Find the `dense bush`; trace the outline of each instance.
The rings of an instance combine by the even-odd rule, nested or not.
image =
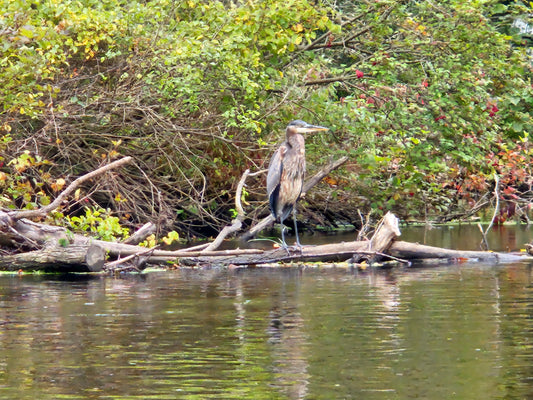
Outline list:
[[[296,117],[331,127],[331,133],[308,138],[309,172],[333,157],[348,154],[351,161],[302,200],[303,217],[330,224],[339,221],[358,222],[358,211],[392,209],[405,219],[460,219],[491,205],[494,176],[499,176],[501,197],[520,208],[528,202],[531,184],[529,132],[533,129],[531,66],[520,36],[510,28],[516,14],[526,18],[532,6],[518,2],[489,2],[343,1],[334,3],[289,0],[241,2],[191,0],[187,1],[0,0],[1,81],[0,203],[2,207],[37,207],[47,202],[68,181],[119,155],[133,155],[137,165],[84,188],[77,199],[84,204],[115,211],[122,220],[137,223],[152,219],[190,236],[212,233],[231,218],[232,196],[237,181],[245,168],[263,169],[287,122]],[[248,182],[248,212],[252,219],[266,213],[263,179]],[[84,207],[76,206],[59,211],[68,214],[84,213]]]

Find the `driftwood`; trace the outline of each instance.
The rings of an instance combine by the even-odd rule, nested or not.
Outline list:
[[[228,257],[223,256],[205,257],[187,257],[180,260],[183,266],[206,265],[226,266],[230,265],[241,266],[245,265],[254,266],[276,263],[325,262],[341,262],[351,260],[354,255],[370,259],[377,257],[394,261],[397,263],[410,265],[437,261],[449,263],[469,262],[510,263],[532,258],[521,253],[503,253],[483,251],[466,251],[441,248],[401,241],[393,241],[388,253],[367,250],[369,241],[354,241],[334,244],[329,244],[314,246],[303,246],[302,252],[296,251],[289,254],[283,249],[271,250],[260,254],[244,255]]]
[[[406,263],[410,265],[413,263],[432,260],[437,260],[449,262],[480,261],[497,263],[513,262],[529,258],[523,254],[501,253],[482,251],[469,251],[448,249],[395,240],[401,234],[398,225],[398,219],[391,213],[387,213],[379,224],[374,234],[370,240],[346,242],[313,246],[305,246],[301,249],[296,249],[288,252],[284,249],[278,249],[265,252],[261,254],[254,254],[226,257],[193,257],[183,258],[179,261],[185,266],[196,265],[260,265],[275,263],[300,262],[340,262],[349,260],[356,261],[364,260],[370,263],[382,260],[392,260],[399,263]]]
[[[441,260],[461,262],[464,261],[477,261],[497,263],[505,263],[514,262],[532,258],[522,253],[511,253],[483,251],[456,250],[430,246],[414,243],[402,241],[395,241],[390,248],[390,255],[400,258],[407,259],[413,262],[428,262],[432,260]]]
[[[368,242],[367,251],[376,253],[369,258],[368,262],[377,262],[384,258],[382,255],[388,251],[396,237],[400,237],[401,233],[399,227],[398,219],[389,211],[383,218],[379,224],[370,240]],[[357,262],[367,255],[360,253],[351,258],[353,262]]]
[[[262,250],[251,249],[237,250],[207,251],[191,251],[187,249],[171,251],[154,249],[148,249],[144,247],[123,243],[117,243],[91,239],[84,236],[70,233],[64,228],[47,225],[33,222],[23,218],[14,224],[13,228],[21,237],[41,248],[32,251],[0,257],[0,269],[7,270],[50,270],[80,272],[94,272],[102,270],[107,258],[116,259],[131,256],[141,257],[149,252],[146,262],[158,264],[177,261],[180,257],[197,256],[227,256],[262,253]]]
[[[141,270],[148,264],[177,264],[186,266],[207,265],[260,265],[289,262],[322,261],[343,261],[375,263],[385,260],[392,260],[397,263],[410,263],[419,260],[435,259],[451,261],[476,260],[492,262],[509,262],[524,259],[524,255],[478,251],[452,250],[399,241],[400,232],[397,218],[389,212],[380,222],[371,239],[316,246],[305,246],[301,249],[287,250],[283,249],[267,250],[253,249],[215,250],[228,233],[234,233],[241,229],[244,212],[240,203],[240,193],[249,170],[244,174],[239,183],[236,197],[237,217],[212,243],[171,251],[154,248],[149,249],[135,245],[156,230],[155,226],[148,224],[144,226],[129,239],[128,243],[114,243],[97,240],[73,233],[64,228],[34,222],[27,218],[40,217],[53,210],[82,182],[130,162],[132,158],[126,157],[76,179],[49,205],[38,210],[26,211],[0,210],[0,247],[19,250],[17,254],[11,254],[0,256],[0,269],[12,271],[25,270],[47,270],[63,272],[85,272],[118,271],[131,268]],[[304,190],[308,190],[330,171],[343,163],[346,159],[340,159],[326,167],[306,183]]]
[[[356,241],[313,246],[304,246],[301,252],[297,250],[287,252],[284,248],[267,251],[258,249],[241,249],[213,251],[183,249],[172,251],[146,248],[134,245],[93,240],[80,235],[69,235],[65,229],[36,223],[24,219],[16,222],[15,227],[29,241],[42,245],[41,249],[0,257],[0,270],[47,270],[81,272],[94,272],[103,270],[106,259],[119,260],[127,257],[143,259],[141,264],[134,264],[141,270],[145,264],[158,264],[179,263],[184,266],[203,265],[260,265],[273,263],[319,261],[324,262],[345,261],[355,256],[372,262],[378,259],[393,260],[400,262],[413,262],[434,259],[450,261],[462,261],[469,260],[499,263],[518,261],[526,258],[524,254],[500,253],[481,251],[467,251],[446,249],[396,240],[396,235],[391,233],[388,224],[382,224],[381,234],[375,234],[371,241]],[[57,243],[56,247],[49,243]]]
[[[355,255],[370,262],[384,259],[399,262],[430,260],[462,261],[469,260],[499,263],[518,261],[526,258],[521,254],[452,250],[395,240],[398,236],[397,219],[389,213],[380,224],[371,240],[336,243],[316,246],[303,246],[302,251],[295,250],[288,252],[284,249],[278,249],[267,251],[259,249],[241,249],[214,251],[184,249],[172,251],[146,248],[129,244],[108,242],[90,239],[84,236],[68,234],[66,229],[32,222],[24,219],[17,221],[15,227],[27,239],[44,245],[41,249],[0,258],[0,270],[47,270],[79,272],[94,272],[101,271],[107,258],[126,261],[137,259],[142,260],[134,264],[140,270],[147,264],[158,264],[179,263],[184,266],[211,265],[223,266],[232,265],[258,265],[289,262],[337,262],[349,260]],[[113,260],[108,269],[122,263]],[[49,243],[63,243],[54,247]]]
[[[145,224],[125,240],[124,239],[123,243],[135,245],[145,240],[149,236],[156,233],[157,229],[157,226],[151,222]]]
[[[105,251],[99,244],[70,244],[64,247],[60,246],[48,246],[41,249],[13,255],[4,256],[0,258],[0,269],[5,271],[34,270],[48,270],[56,272],[96,272],[101,271],[105,260]]]

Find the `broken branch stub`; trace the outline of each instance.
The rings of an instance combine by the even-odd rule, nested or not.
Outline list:
[[[375,262],[379,261],[383,258],[383,254],[387,253],[394,240],[401,235],[398,219],[396,216],[389,211],[382,219],[378,225],[373,236],[369,241],[369,246],[368,251],[377,253],[370,257],[369,262]]]

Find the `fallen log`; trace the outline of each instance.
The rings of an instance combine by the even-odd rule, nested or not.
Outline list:
[[[102,270],[106,261],[110,258],[114,260],[131,256],[141,256],[149,250],[145,247],[123,243],[103,241],[89,238],[85,236],[71,233],[65,228],[35,222],[25,219],[19,219],[14,222],[13,229],[22,237],[36,246],[36,250],[11,255],[7,255],[0,258],[0,269],[11,271],[24,270],[43,270],[48,271],[54,269],[60,272],[70,271],[75,272],[96,272]],[[146,262],[160,264],[177,261],[180,257],[195,256],[204,256],[208,257],[259,254],[264,250],[253,249],[210,251],[201,250],[193,251],[186,249],[173,251],[154,249],[146,259]]]
[[[61,272],[94,272],[105,270],[104,265],[108,260],[119,260],[125,257],[143,257],[143,264],[158,264],[179,263],[184,266],[205,265],[258,265],[274,263],[307,262],[338,262],[345,261],[357,256],[357,260],[365,259],[371,262],[386,259],[415,262],[423,262],[428,260],[463,261],[480,261],[496,263],[514,262],[529,257],[523,254],[503,253],[484,251],[454,250],[395,240],[400,233],[397,227],[397,219],[391,213],[383,219],[371,240],[336,243],[317,246],[304,246],[302,250],[288,251],[284,249],[278,249],[267,251],[259,249],[238,249],[218,251],[212,251],[184,249],[171,251],[156,249],[150,251],[144,247],[128,244],[101,241],[70,233],[64,228],[38,223],[25,219],[14,220],[12,228],[20,237],[36,246],[36,250],[0,257],[0,269],[11,271],[24,270],[53,270]]]
[[[186,266],[203,265],[216,265],[220,266],[235,265],[257,265],[274,263],[301,262],[310,262],[314,261],[329,262],[336,262],[345,261],[357,254],[371,254],[368,251],[368,241],[356,241],[352,242],[345,242],[334,244],[328,244],[316,246],[304,246],[299,250],[288,251],[282,248],[266,251],[260,254],[254,254],[229,257],[207,257],[203,256],[195,257],[185,257],[180,259],[180,265]]]
[[[528,255],[523,253],[510,253],[486,251],[455,250],[402,241],[395,241],[392,245],[389,252],[393,256],[421,263],[430,260],[465,261],[478,261],[496,263],[503,263],[514,262],[533,258]]]
[[[242,255],[229,257],[223,256],[201,257],[185,257],[180,259],[180,264],[184,266],[203,265],[212,265],[223,266],[234,265],[239,266],[248,265],[252,266],[276,263],[331,262],[342,262],[350,260],[355,255],[371,259],[378,257],[382,260],[390,259],[403,263],[408,261],[410,265],[423,263],[436,260],[449,263],[464,262],[468,261],[472,262],[507,263],[533,259],[531,256],[521,253],[506,253],[483,251],[454,250],[401,241],[393,241],[387,253],[368,250],[369,241],[354,241],[334,244],[329,244],[314,246],[303,246],[301,252],[296,250],[288,252],[284,249],[277,249],[258,254]]]
[[[190,257],[180,259],[181,264],[186,266],[211,264],[224,265],[258,265],[276,263],[299,262],[339,262],[349,260],[353,263],[363,260],[372,263],[387,259],[410,264],[436,259],[447,262],[470,261],[479,261],[497,263],[513,262],[532,258],[521,254],[480,251],[454,250],[395,240],[401,235],[398,225],[398,219],[389,211],[382,219],[370,240],[346,242],[314,246],[305,246],[301,249],[290,251],[279,249],[257,254],[243,255],[231,257]]]
[[[387,252],[395,239],[401,235],[401,233],[398,226],[399,222],[397,217],[389,211],[382,219],[379,223],[372,237],[368,242],[368,252],[374,252],[374,255],[367,260],[370,262],[375,262],[379,261],[383,258],[383,254]],[[361,253],[351,259],[353,262],[357,262],[366,256]]]
[[[267,251],[259,249],[240,249],[213,251],[181,249],[171,251],[167,250],[153,249],[148,256],[144,256],[149,249],[140,246],[89,239],[85,236],[68,234],[65,228],[49,226],[23,219],[16,221],[15,226],[26,238],[42,246],[42,249],[0,257],[0,269],[12,271],[23,270],[54,270],[62,272],[92,272],[104,270],[104,263],[108,260],[116,260],[131,256],[143,256],[146,264],[158,265],[178,262],[184,266],[207,265],[217,266],[240,265],[258,265],[274,263],[307,262],[340,262],[348,260],[356,255],[359,259],[364,258],[371,262],[381,259],[393,259],[399,261],[421,262],[438,259],[449,262],[462,261],[479,261],[495,263],[514,262],[532,258],[527,254],[503,253],[483,251],[454,250],[395,240],[395,236],[377,247],[368,240],[337,243],[314,246],[303,246],[302,251],[279,249]],[[381,241],[384,236],[391,236],[390,229],[382,229],[381,235],[374,235],[372,240]]]
[[[62,200],[82,182],[131,161],[131,158],[124,158],[81,177],[72,182],[62,194],[49,205],[37,210],[24,211],[0,210],[0,245],[18,252],[17,254],[4,253],[0,260],[0,269],[11,271],[26,270],[50,270],[62,272],[94,272],[124,270],[131,263],[134,269],[140,270],[149,264],[179,263],[183,265],[256,265],[288,262],[365,260],[369,263],[390,259],[400,262],[413,262],[434,259],[453,261],[473,260],[496,263],[509,262],[531,258],[523,254],[499,253],[484,251],[467,251],[446,249],[399,241],[395,240],[400,234],[397,218],[390,212],[383,218],[371,239],[358,241],[312,246],[289,250],[277,249],[268,251],[257,249],[238,249],[218,251],[213,249],[224,239],[225,232],[210,245],[170,251],[157,248],[148,249],[134,244],[106,242],[71,233],[67,229],[31,221],[26,217],[41,217],[56,208]],[[146,225],[130,240],[135,243],[155,230],[155,225]],[[310,180],[309,187],[320,180],[320,176],[346,161],[342,159],[330,165]],[[241,206],[238,217],[234,222],[240,223],[244,212]],[[241,180],[240,187],[244,185],[245,174]],[[234,229],[239,224],[235,224],[227,229]],[[235,201],[238,208],[241,202]]]
[[[357,241],[345,243],[329,244],[317,246],[305,246],[301,248],[296,248],[292,250],[280,249],[267,252],[260,255],[243,255],[231,258],[223,257],[212,258],[196,257],[181,258],[180,263],[187,266],[196,265],[205,265],[213,262],[219,265],[254,265],[278,262],[302,262],[319,261],[323,262],[340,261],[344,261],[348,259],[355,263],[364,259],[373,262],[386,258],[393,258],[397,260],[399,258],[390,256],[385,253],[391,246],[395,238],[401,235],[401,233],[398,227],[398,219],[392,213],[388,212],[380,222],[371,239],[366,241]]]
[[[90,243],[86,244],[70,244],[66,246],[48,246],[41,249],[12,255],[7,255],[0,258],[0,269],[6,271],[33,271],[35,270],[55,272],[101,272],[105,261],[105,250],[96,243]]]

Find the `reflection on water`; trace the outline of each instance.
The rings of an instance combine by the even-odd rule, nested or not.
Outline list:
[[[126,276],[119,278],[92,277],[0,276],[0,399],[422,399],[533,399],[533,290],[531,266],[525,263],[503,266],[476,264],[441,266],[436,268],[354,272],[340,269],[323,270],[299,267],[274,269],[178,271]]]
[[[126,277],[122,279],[101,278],[71,281],[62,281],[36,277],[1,277],[0,396],[7,399],[108,398],[133,399],[209,398],[286,399],[401,399],[406,398],[517,399],[533,397],[533,335],[531,267],[523,264],[500,267],[483,265],[440,267],[436,269],[357,273],[291,268],[277,270],[217,271],[178,271]]]

